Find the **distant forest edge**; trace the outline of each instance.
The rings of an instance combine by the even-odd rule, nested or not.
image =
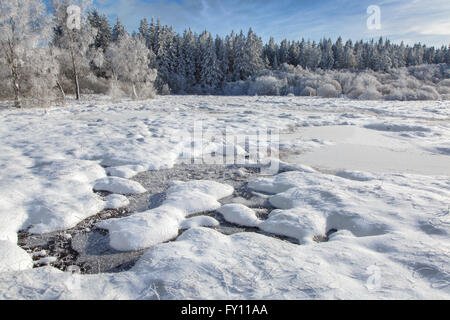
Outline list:
[[[2,0],[0,8],[0,99],[13,101],[16,107],[37,103],[41,104],[65,99],[66,93],[74,94],[78,98],[84,93],[108,94],[114,98],[128,97],[143,99],[152,97],[156,94],[214,94],[237,95],[292,95],[334,97],[346,96],[353,99],[376,100],[380,99],[401,100],[450,99],[450,48],[447,44],[440,48],[428,47],[419,43],[412,46],[393,43],[386,39],[353,42],[349,40],[344,42],[340,36],[334,43],[329,38],[317,42],[303,39],[290,41],[284,40],[277,44],[272,37],[266,44],[251,29],[246,32],[232,33],[225,37],[213,36],[207,31],[198,34],[188,29],[181,34],[158,21],[142,19],[138,30],[129,35],[118,17],[115,25],[111,26],[106,15],[99,13],[97,9],[87,6],[89,1],[51,0],[51,10],[40,0]],[[81,6],[82,14],[79,28],[71,29],[67,23],[68,18],[67,8],[74,3]]]

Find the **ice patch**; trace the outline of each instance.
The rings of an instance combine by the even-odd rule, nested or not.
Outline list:
[[[242,226],[253,227],[257,227],[261,222],[257,217],[255,211],[242,204],[236,203],[234,204],[228,204],[223,206],[217,210],[221,214],[222,214],[225,220],[232,223]]]
[[[93,189],[96,191],[105,191],[118,194],[124,195],[128,195],[145,193],[146,189],[142,185],[135,181],[125,179],[117,177],[106,177],[96,181]]]
[[[368,124],[363,127],[365,128],[380,131],[401,132],[411,132],[409,131],[418,132],[428,132],[432,131],[428,128],[422,126],[412,125],[403,124],[383,123],[374,123],[372,124]]]

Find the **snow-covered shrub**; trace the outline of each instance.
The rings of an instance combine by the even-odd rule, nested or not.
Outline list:
[[[332,80],[327,80],[327,83],[332,85],[336,90],[337,92],[342,93],[342,88],[340,84],[337,80],[331,79]]]
[[[308,87],[306,87],[301,91],[301,95],[304,96],[316,96],[317,94],[316,89],[313,89],[313,88],[306,86]]]
[[[363,100],[379,100],[382,98],[382,94],[373,88],[368,88],[360,95],[359,95],[358,99]]]
[[[325,84],[317,89],[317,95],[324,98],[335,98],[339,96],[339,94],[340,94],[332,84]]]
[[[96,77],[93,73],[89,73],[85,76],[80,78],[80,88],[82,93],[89,94],[107,94],[110,90],[110,84],[108,80],[104,78]]]
[[[126,90],[121,82],[113,79],[110,83],[110,87],[108,92],[107,94],[114,100],[119,99],[126,96],[130,96],[131,94],[131,92],[127,93]]]
[[[441,81],[438,84],[439,87],[450,87],[450,79],[445,79]]]
[[[384,98],[387,100],[411,101],[420,100],[436,100],[440,98],[438,92],[432,87],[425,86],[417,90],[406,88],[396,88],[392,90],[391,94],[385,96]]]
[[[434,87],[428,86],[423,86],[418,92],[417,96],[417,100],[436,100],[440,98],[440,96],[439,94]]]
[[[280,94],[280,81],[274,77],[272,76],[261,76],[257,78],[250,84],[250,85],[248,93],[250,95],[260,95],[279,96]]]
[[[223,90],[225,95],[234,95],[238,96],[243,95],[247,95],[249,87],[249,82],[247,81],[236,81],[238,82],[234,82],[228,83],[226,84]]]
[[[442,95],[445,94],[450,94],[450,86],[438,86],[437,89],[438,93]]]

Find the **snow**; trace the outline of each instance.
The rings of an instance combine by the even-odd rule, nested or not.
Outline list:
[[[121,178],[115,177],[107,177],[98,180],[95,182],[94,189],[96,191],[105,191],[125,195],[129,195],[145,193],[146,189],[142,185],[137,182]]]
[[[42,258],[34,262],[35,265],[48,265],[57,261],[57,258],[55,257],[44,257],[46,258]]]
[[[217,210],[221,214],[222,214],[225,220],[232,223],[242,226],[253,227],[257,227],[261,221],[257,217],[255,211],[240,203],[236,203],[234,204],[228,204],[223,206]]]
[[[368,124],[364,126],[365,128],[370,129],[382,131],[403,132],[412,131],[428,132],[432,131],[428,128],[426,128],[421,126],[407,125],[401,125],[394,123],[374,123],[372,124]]]
[[[180,229],[184,230],[199,227],[215,227],[219,225],[219,222],[215,219],[211,217],[207,216],[198,216],[196,217],[190,218],[183,221],[180,225]]]
[[[167,198],[163,204],[183,209],[182,210],[186,215],[204,212],[214,211],[222,205],[217,200],[230,196],[235,191],[233,187],[212,181],[194,181],[182,182],[175,181],[171,187],[167,191]]]
[[[130,202],[127,197],[123,196],[124,195],[110,194],[112,195],[108,195],[105,199],[106,200],[105,209],[116,209],[123,208],[128,206]]]
[[[109,176],[119,177],[122,178],[129,179],[135,176],[136,174],[145,170],[143,166],[137,165],[123,165],[125,166],[111,167],[107,168],[106,171]]]
[[[0,273],[14,271],[18,271],[27,269],[31,268],[33,264],[31,256],[27,252],[20,248],[15,244],[11,242],[4,240],[0,240]]]
[[[312,242],[314,236],[325,235],[326,231],[326,217],[321,212],[309,209],[296,208],[289,210],[275,210],[271,212],[268,219],[259,225],[260,229],[266,232],[289,237],[297,239],[301,243],[305,243]]]
[[[48,109],[0,110],[0,299],[151,299],[156,297],[155,291],[164,299],[449,299],[449,237],[450,169],[447,150],[450,139],[450,101],[401,102],[289,97],[251,97],[165,96],[146,102],[113,102],[95,100]],[[257,225],[264,234],[245,231],[229,236],[210,228],[215,222],[205,216],[192,217],[218,210],[223,207],[219,200],[233,196],[233,186],[207,180],[173,181],[159,207],[141,212],[129,212],[129,216],[101,221],[96,225],[109,231],[110,246],[119,251],[142,250],[143,255],[132,269],[125,272],[91,275],[72,275],[48,266],[33,269],[32,255],[18,246],[18,231],[25,230],[32,233],[61,232],[100,212],[113,200],[126,199],[118,195],[125,190],[145,192],[142,185],[135,184],[136,175],[147,170],[164,170],[186,160],[181,157],[187,149],[198,153],[202,146],[192,146],[188,138],[194,122],[201,121],[206,126],[219,130],[228,129],[237,134],[243,134],[256,128],[280,129],[280,175],[251,177],[243,169],[237,177],[248,184],[249,193],[268,200],[276,209]],[[254,212],[250,215],[251,199],[235,198],[225,202],[240,202],[246,205],[230,215],[256,224]],[[104,198],[93,191],[99,181],[114,194]],[[327,234],[332,229],[338,229],[327,242],[317,243],[310,240],[315,236]],[[299,241],[282,241],[273,235],[285,236]],[[207,149],[217,150],[221,143],[212,143]]]
[[[97,227],[108,230],[110,235],[110,246],[115,249],[121,251],[133,251],[143,249],[168,241],[177,237],[179,229],[184,229],[180,225],[187,216],[217,210],[221,205],[217,200],[224,198],[232,194],[234,190],[231,186],[211,181],[204,181],[203,180],[186,182],[174,181],[171,186],[167,191],[166,199],[160,207],[123,218],[106,220],[97,224]]]

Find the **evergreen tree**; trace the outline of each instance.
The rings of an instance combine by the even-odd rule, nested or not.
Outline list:
[[[114,42],[116,42],[126,35],[127,35],[127,32],[121,22],[118,16],[116,22],[116,23],[113,28],[112,32],[112,36],[111,40]]]

